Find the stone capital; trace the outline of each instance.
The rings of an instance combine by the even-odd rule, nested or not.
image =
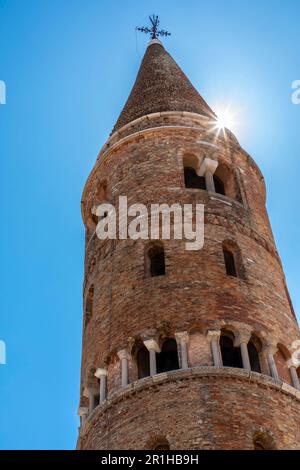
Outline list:
[[[221,331],[219,330],[208,330],[207,333],[207,337],[210,342],[214,340],[220,341],[219,340],[221,335]]]
[[[99,379],[103,376],[107,376],[107,370],[103,368],[98,368],[95,373],[94,375]]]
[[[251,333],[247,331],[240,331],[235,338],[234,342],[234,346],[237,347],[241,346],[241,344],[248,344],[251,337]]]
[[[78,416],[82,417],[87,415],[88,413],[88,407],[79,407],[78,410]]]
[[[263,352],[267,354],[273,355],[274,356],[278,350],[277,346],[274,344],[266,344],[264,348],[263,347]]]
[[[154,339],[147,339],[149,340],[145,340],[144,343],[145,347],[150,351],[151,350],[153,350],[158,353],[160,352],[160,348],[156,340]]]
[[[175,333],[175,336],[176,340],[179,344],[183,343],[187,344],[189,340],[189,336],[187,331],[182,331],[184,332],[179,332]]]
[[[300,364],[299,360],[296,359],[292,357],[292,358],[287,361],[287,364],[288,368],[294,367],[296,369],[298,368]]]
[[[204,158],[200,166],[198,173],[199,176],[203,176],[205,175],[207,171],[209,171],[213,174],[214,174],[216,169],[218,166],[218,161],[205,157],[207,158]]]
[[[130,359],[130,355],[128,351],[125,349],[121,349],[123,350],[120,350],[117,354],[120,360],[124,359],[128,360]]]

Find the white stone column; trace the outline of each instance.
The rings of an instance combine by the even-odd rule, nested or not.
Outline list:
[[[204,176],[205,178],[207,191],[214,192],[215,192],[215,186],[213,176],[218,165],[218,161],[211,159],[206,157],[202,162],[198,173],[199,176]]]
[[[215,186],[213,177],[213,173],[209,170],[208,169],[205,173],[205,179],[207,191],[214,192],[215,192]]]
[[[221,331],[219,330],[209,330],[207,333],[207,337],[210,342],[211,346],[211,350],[213,358],[213,362],[215,367],[221,367],[223,366],[223,362],[220,347],[220,341]]]
[[[106,399],[106,388],[107,374],[107,370],[103,368],[98,368],[95,373],[94,375],[100,380],[99,401],[99,404],[102,404]]]
[[[157,373],[156,360],[156,353],[160,353],[160,349],[156,341],[157,340],[151,339],[144,341],[144,345],[145,345],[149,352],[150,360],[150,376],[152,376],[156,374]]]
[[[130,355],[126,349],[122,349],[124,350],[121,350],[117,353],[119,358],[121,362],[121,381],[122,387],[126,387],[128,384],[128,362],[130,358]]]
[[[78,414],[80,418],[80,424],[81,426],[85,424],[88,415],[89,409],[88,411],[88,407],[79,407],[78,410]]]
[[[248,350],[248,343],[251,337],[251,333],[247,332],[240,332],[236,338],[234,342],[234,346],[236,347],[240,347],[241,353],[242,358],[243,368],[250,371],[251,367]]]
[[[297,372],[297,367],[292,360],[289,360],[288,363],[288,365],[290,372],[293,384],[293,385],[296,389],[300,391],[300,383],[299,378]]]
[[[180,365],[182,369],[187,369],[188,367],[188,359],[187,346],[189,338],[188,334],[185,330],[185,332],[181,332],[175,333],[175,337],[177,342],[178,347],[180,350]]]
[[[275,345],[270,345],[270,344],[265,347],[264,351],[266,355],[270,371],[271,375],[274,379],[279,380],[279,377],[276,364],[274,359],[274,355],[275,355],[278,349],[277,348]]]

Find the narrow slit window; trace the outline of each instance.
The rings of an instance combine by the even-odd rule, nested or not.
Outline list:
[[[226,273],[227,275],[237,277],[237,273],[235,261],[234,256],[232,252],[226,249],[223,249],[224,259],[225,263]]]
[[[162,276],[166,274],[165,264],[165,253],[164,249],[162,245],[152,245],[148,250],[146,254],[146,266],[145,264],[146,274],[150,277]]]

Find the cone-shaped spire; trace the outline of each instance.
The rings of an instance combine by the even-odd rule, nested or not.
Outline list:
[[[127,101],[114,128],[115,131],[132,121],[145,115],[157,112],[170,111],[184,111],[196,113],[211,117],[215,117],[215,115],[203,98],[200,95],[177,64],[159,41],[156,39],[150,42],[143,59],[134,85]]]

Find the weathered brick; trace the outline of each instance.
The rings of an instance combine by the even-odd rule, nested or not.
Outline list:
[[[176,84],[182,80],[182,94],[169,83],[159,83],[152,103],[143,103],[143,86],[147,88],[151,67],[172,59],[161,51],[161,46],[150,46],[137,82],[138,93],[132,95],[116,126],[117,130],[103,148],[85,187],[82,200],[82,211],[86,232],[84,304],[90,287],[94,284],[93,313],[83,332],[81,390],[81,406],[88,406],[83,391],[88,385],[98,386],[93,375],[98,366],[108,369],[108,400],[96,409],[81,429],[77,447],[83,449],[146,449],[160,436],[167,439],[172,449],[252,449],[254,433],[270,432],[278,449],[300,449],[300,399],[293,388],[286,362],[291,352],[291,342],[300,338],[299,331],[288,293],[281,263],[276,248],[265,205],[265,185],[260,169],[228,130],[225,135],[211,131],[213,117],[203,99],[196,98],[184,75],[176,76]],[[129,204],[139,202],[149,207],[151,203],[205,204],[205,243],[201,251],[186,251],[184,240],[165,240],[166,276],[145,278],[144,252],[147,240],[113,240],[101,241],[94,235],[95,223],[91,215],[92,207],[102,202],[104,184],[106,188],[105,199],[117,206],[119,196],[127,195]],[[265,348],[269,344],[282,345],[282,350],[275,357],[281,381],[276,381],[266,375],[228,368],[214,368],[207,331],[230,327],[235,330],[245,326],[253,332]],[[147,337],[172,337],[181,330],[189,333],[188,358],[191,369],[138,380],[137,366],[135,357],[136,345]],[[217,160],[231,172],[229,195],[223,196],[202,190],[186,189],[184,185],[183,158],[187,155],[203,155]],[[222,246],[225,240],[234,240],[240,249],[244,273],[243,278],[226,276]],[[122,391],[120,362],[116,352],[126,348],[131,355],[129,362],[129,386]],[[261,366],[264,374],[269,374],[267,361],[261,352]],[[154,108],[158,100],[162,107]]]

